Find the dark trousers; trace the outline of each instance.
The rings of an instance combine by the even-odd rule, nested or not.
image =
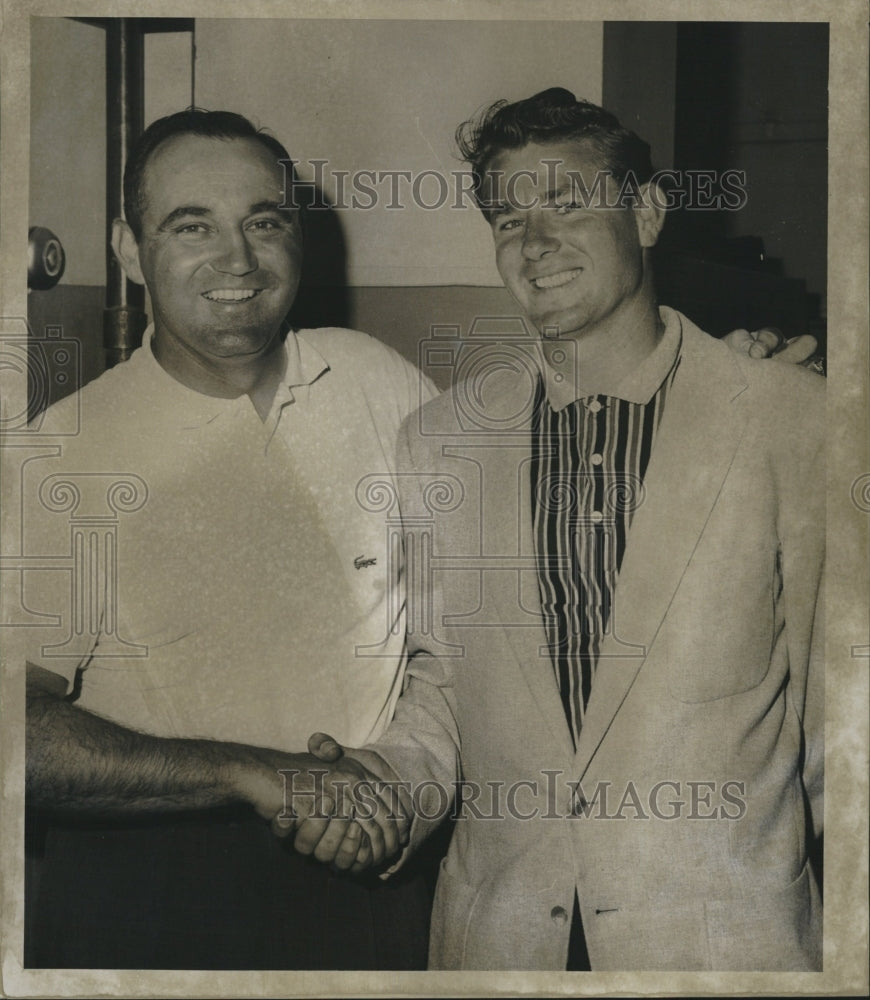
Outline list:
[[[289,843],[275,839],[264,822],[246,810],[218,810],[132,823],[48,824],[44,829],[42,858],[32,865],[26,887],[25,966],[47,968],[288,969],[425,969],[431,893],[420,864],[411,864],[388,880],[332,872],[327,866],[296,854]],[[36,839],[31,818],[31,848]]]

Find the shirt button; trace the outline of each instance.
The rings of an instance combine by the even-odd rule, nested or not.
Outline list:
[[[599,523],[603,521],[603,512],[596,510],[591,513],[591,519],[593,523]]]
[[[550,915],[551,919],[558,925],[563,925],[567,922],[568,916],[567,912],[562,906],[556,906],[551,909]]]
[[[588,410],[593,413],[598,413],[602,408],[602,404],[597,399],[593,399],[588,405]]]
[[[591,457],[591,462],[594,466],[598,466],[602,464],[603,460],[603,456],[599,453],[594,453]]]

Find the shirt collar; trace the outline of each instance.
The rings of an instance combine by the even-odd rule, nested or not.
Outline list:
[[[179,382],[163,368],[154,356],[152,344],[154,328],[152,323],[144,332],[142,347],[124,364],[132,364],[135,360],[147,374],[147,385],[152,404],[179,426],[188,427],[201,426],[211,422],[237,405],[238,398],[213,397],[196,391]],[[273,405],[273,412],[294,400],[293,388],[310,385],[329,369],[329,363],[315,348],[291,330],[284,341],[286,361],[284,377],[278,387]]]
[[[673,367],[680,351],[682,332],[679,316],[674,310],[662,306],[658,311],[664,326],[663,335],[654,349],[639,365],[622,378],[612,392],[606,394],[633,403],[647,404],[658,390]],[[564,367],[557,372],[547,362],[538,341],[537,348],[539,362],[549,405],[555,411],[561,410],[579,398],[585,398],[593,393],[586,394],[578,391],[573,368]]]

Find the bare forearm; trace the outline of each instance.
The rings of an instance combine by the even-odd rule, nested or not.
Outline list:
[[[51,694],[28,689],[27,708],[26,775],[29,801],[34,805],[45,808],[112,814],[201,808],[243,801],[236,779],[239,769],[253,752],[242,745],[202,740],[165,739],[136,732],[89,713]]]

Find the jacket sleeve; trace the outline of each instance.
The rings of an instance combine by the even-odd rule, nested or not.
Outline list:
[[[418,418],[411,414],[399,434],[397,469],[405,551],[404,570],[406,577],[408,663],[404,690],[397,703],[394,719],[380,740],[364,749],[375,751],[393,771],[399,780],[409,784],[415,813],[408,848],[390,872],[401,866],[407,853],[415,850],[449,813],[460,772],[460,738],[457,720],[451,657],[439,656],[430,630],[415,625],[440,606],[432,576],[424,570],[425,560],[409,557],[409,552],[420,540],[411,512],[423,509],[423,490],[430,475],[418,456],[420,439],[412,433]]]
[[[774,458],[780,507],[778,531],[781,545],[783,595],[788,646],[791,696],[794,709],[801,719],[803,735],[803,782],[809,804],[813,837],[819,837],[823,830],[824,751],[824,666],[825,642],[824,620],[825,506],[824,381],[816,375],[809,384],[810,393],[796,398],[802,405],[789,405],[782,414],[782,425],[795,435],[789,448],[780,448]]]

